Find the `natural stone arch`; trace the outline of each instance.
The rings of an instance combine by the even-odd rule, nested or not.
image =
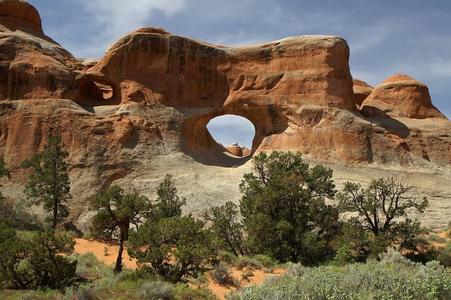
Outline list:
[[[244,103],[238,104],[234,104],[214,111],[189,118],[184,124],[183,137],[183,143],[185,152],[201,163],[224,166],[233,166],[243,164],[250,159],[260,146],[264,138],[272,134],[283,132],[287,127],[287,120],[285,116],[280,113],[278,107],[269,105],[258,105],[250,103]],[[223,115],[236,115],[247,119],[254,125],[255,131],[255,135],[252,142],[251,153],[247,156],[237,160],[224,154],[225,148],[216,142],[207,129],[207,125],[212,119]]]
[[[79,91],[80,99],[76,102],[81,105],[91,106],[104,105],[113,105],[121,103],[120,92],[120,88],[113,81],[102,76],[94,76],[90,74],[79,84]]]
[[[240,158],[248,156],[252,147],[252,141],[255,135],[255,125],[245,118],[240,116],[230,114],[226,114],[211,119],[207,125],[207,129],[217,143],[224,146],[227,151],[236,158]]]

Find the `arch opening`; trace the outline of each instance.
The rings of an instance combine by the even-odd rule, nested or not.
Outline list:
[[[98,79],[88,79],[80,84],[79,88],[80,102],[79,104],[89,106],[108,105],[119,104],[120,100],[117,90],[114,85],[114,84],[106,80]]]
[[[224,147],[225,153],[230,156],[238,158],[245,157],[251,154],[254,139],[256,134],[256,130],[254,124],[246,118],[240,116],[229,114],[214,117],[207,123],[206,128],[215,142]]]

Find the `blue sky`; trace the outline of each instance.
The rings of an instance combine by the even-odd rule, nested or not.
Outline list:
[[[451,0],[379,0],[316,0],[312,1],[300,0],[109,0],[27,0],[40,12],[45,33],[54,39],[77,57],[102,57],[105,50],[123,35],[139,28],[149,26],[162,27],[172,33],[190,37],[210,43],[232,46],[247,45],[275,40],[291,36],[311,34],[323,34],[340,36],[347,40],[351,50],[350,65],[352,75],[375,86],[394,74],[400,73],[408,75],[426,84],[429,88],[433,104],[450,119],[451,117],[451,18]]]

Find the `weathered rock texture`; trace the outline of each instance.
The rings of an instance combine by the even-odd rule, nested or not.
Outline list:
[[[353,80],[348,66],[349,50],[346,40],[333,36],[305,36],[288,38],[265,44],[237,48],[217,46],[171,34],[160,28],[144,28],[126,35],[110,47],[102,60],[78,60],[42,32],[39,15],[33,7],[22,1],[0,2],[0,154],[13,169],[13,181],[5,186],[5,193],[19,195],[27,173],[18,167],[21,161],[41,149],[50,134],[60,134],[68,147],[73,199],[71,205],[71,218],[85,229],[88,217],[86,202],[89,197],[113,182],[152,196],[164,173],[172,173],[180,187],[181,194],[189,199],[188,209],[196,213],[204,209],[208,203],[213,205],[239,199],[238,185],[244,173],[250,170],[250,156],[234,158],[227,154],[227,149],[215,142],[205,126],[215,116],[234,114],[247,118],[254,124],[256,131],[251,152],[277,150],[300,150],[308,161],[324,163],[334,168],[338,184],[348,179],[365,183],[377,175],[404,174],[410,182],[426,177],[434,180],[434,184],[411,182],[419,186],[419,192],[431,197],[431,209],[424,219],[426,224],[438,229],[447,225],[450,211],[447,202],[451,196],[450,180],[451,146],[451,123],[432,106],[426,85],[403,75],[395,75],[374,89],[361,81]]]
[[[353,98],[355,103],[358,108],[360,108],[364,100],[372,93],[373,89],[373,87],[368,84],[367,83],[356,78],[353,78],[353,90],[354,96]]]

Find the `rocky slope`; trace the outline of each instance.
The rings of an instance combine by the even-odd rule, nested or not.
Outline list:
[[[79,61],[42,32],[39,15],[32,6],[22,1],[1,1],[0,10],[0,154],[13,169],[12,182],[4,183],[5,194],[19,196],[27,174],[18,167],[22,160],[31,156],[42,147],[49,135],[60,134],[68,147],[72,195],[71,217],[81,228],[86,229],[89,213],[86,208],[86,199],[113,182],[153,197],[158,183],[167,172],[173,174],[182,195],[188,197],[188,210],[198,213],[210,205],[218,205],[228,200],[239,201],[238,185],[243,174],[251,170],[250,157],[234,158],[209,135],[206,125],[212,118],[226,114],[242,115],[254,124],[256,131],[251,152],[278,150],[299,150],[309,162],[325,164],[333,168],[338,185],[347,180],[368,183],[371,179],[392,174],[398,174],[430,198],[431,207],[423,218],[424,224],[438,230],[446,226],[451,209],[448,204],[451,197],[451,123],[433,106],[426,85],[404,75],[395,75],[373,89],[365,83],[352,78],[349,68],[349,47],[344,39],[333,36],[305,36],[288,38],[265,44],[236,48],[213,45],[171,34],[160,28],[142,28],[119,39],[100,60]]]

